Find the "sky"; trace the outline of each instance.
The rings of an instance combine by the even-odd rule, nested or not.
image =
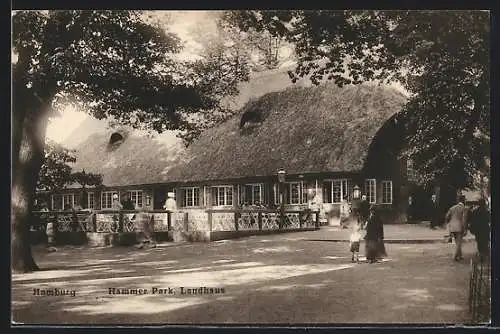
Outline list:
[[[177,34],[185,44],[183,51],[177,56],[184,59],[193,59],[200,49],[201,45],[197,43],[191,35],[192,31],[197,29],[208,35],[215,33],[215,18],[218,11],[196,11],[153,11],[153,16],[165,24],[166,30]],[[62,112],[60,116],[52,119],[47,129],[47,137],[52,140],[61,143],[85,120],[89,117],[85,112],[69,108]],[[281,65],[291,66],[292,64],[286,62]],[[398,89],[402,90],[401,86],[395,85]]]
[[[175,33],[186,43],[184,50],[179,56],[186,58],[189,58],[197,49],[198,45],[190,38],[189,31],[194,25],[202,22],[206,25],[210,26],[210,14],[205,11],[157,11],[158,18],[162,19],[162,17],[167,16],[172,20],[170,24],[168,24],[168,30]],[[62,112],[60,116],[52,119],[47,129],[47,137],[52,140],[61,143],[86,119],[90,117],[84,112],[68,108]]]

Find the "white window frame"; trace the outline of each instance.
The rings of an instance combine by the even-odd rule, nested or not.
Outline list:
[[[301,181],[293,181],[291,182],[287,182],[285,183],[288,188],[288,196],[287,200],[289,200],[284,204],[291,205],[296,205],[303,204],[303,182]],[[292,200],[292,188],[294,185],[298,185],[299,189],[298,194],[298,202],[296,203],[295,204]]]
[[[87,192],[87,208],[90,209],[95,209],[95,192]],[[92,195],[92,204],[93,204],[91,207],[90,199]]]
[[[127,193],[131,201],[133,202],[134,206],[136,209],[141,208],[144,206],[143,190],[137,190],[133,189],[135,190],[129,190]],[[141,205],[138,204],[139,194],[140,194],[141,201]],[[135,202],[132,198],[132,193],[135,193]]]
[[[62,194],[62,209],[63,211],[66,210],[65,198],[70,197],[71,199],[71,207],[72,209],[75,205],[75,198],[74,193],[64,193],[66,194]],[[68,204],[70,204],[69,202]]]
[[[382,204],[392,204],[393,202],[393,184],[392,180],[383,180],[381,181],[382,195]],[[385,192],[388,191],[389,191],[389,201],[385,201],[387,193]],[[387,187],[388,184],[388,189]]]
[[[51,210],[55,211],[56,210],[55,207],[55,202],[54,197],[57,196],[61,196],[61,209],[63,204],[62,195],[56,194],[55,195],[51,195]]]
[[[243,191],[245,195],[245,201],[248,201],[249,206],[250,205],[254,205],[256,201],[256,200],[254,196],[254,187],[259,187],[259,195],[258,202],[262,205],[264,202],[264,184],[262,183],[248,183],[243,185]],[[246,198],[246,188],[247,186],[251,187],[251,197],[250,199]],[[241,194],[241,189],[240,192]],[[241,203],[241,198],[240,201]]]
[[[376,179],[372,178],[368,178],[370,179],[365,179],[364,186],[364,193],[366,196],[369,203],[374,204],[376,203],[377,195]],[[373,184],[373,200],[371,195],[370,197],[370,193],[369,189]]]
[[[118,191],[103,191],[101,194],[101,209],[110,209],[112,208],[113,198],[113,194],[117,194],[118,195],[118,199],[120,202],[120,192]],[[109,207],[104,205],[104,199],[107,194],[111,194],[110,199]]]
[[[330,201],[329,203],[327,198],[323,199],[324,204],[325,203],[334,204],[338,204],[342,203],[343,200],[349,201],[349,187],[350,179],[344,178],[340,178],[342,179],[326,179],[322,182],[325,183],[330,183],[331,187],[331,194],[330,192],[331,199],[331,203]],[[340,201],[336,202],[334,200],[334,183],[337,183],[335,182],[340,182]],[[346,194],[344,199],[344,185],[346,189]]]
[[[234,202],[234,190],[232,185],[218,185],[216,186],[212,186],[212,192],[215,188],[216,197],[212,199],[212,206],[217,207],[228,207],[233,206]],[[222,189],[223,191],[223,202],[221,203],[218,201],[220,200],[219,195],[219,190]],[[229,198],[228,193],[228,189],[232,190],[231,191],[231,195]]]
[[[59,194],[51,195],[51,206],[52,210],[56,210],[54,204],[55,204],[54,197],[56,196],[60,196],[61,200],[61,208],[60,210],[64,211],[66,208],[65,201],[65,197],[70,196],[71,196],[71,207],[73,208],[75,205],[75,198],[74,193],[61,193],[63,194]]]
[[[194,208],[199,207],[200,201],[199,196],[200,192],[200,188],[198,187],[181,187],[180,189],[183,193],[183,197],[181,200],[183,207],[190,208]],[[187,193],[188,195],[188,190],[192,190],[192,195],[191,197],[193,205],[188,205],[188,198]],[[198,196],[195,196],[196,192],[196,188],[198,191]],[[195,205],[197,201],[198,205]]]
[[[275,183],[273,185],[273,190],[274,204],[277,205],[279,204],[279,184]]]

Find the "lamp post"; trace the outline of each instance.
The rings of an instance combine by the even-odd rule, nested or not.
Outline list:
[[[286,172],[284,169],[280,169],[278,172],[279,189],[280,207],[280,224],[279,229],[283,229],[282,228],[284,224],[284,215],[285,211],[284,206],[284,185],[286,178]]]
[[[356,219],[358,222],[359,224],[359,200],[361,196],[360,187],[357,185],[356,184],[353,188],[353,193],[352,210]]]

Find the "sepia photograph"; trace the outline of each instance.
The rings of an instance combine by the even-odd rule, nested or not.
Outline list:
[[[491,324],[491,246],[490,11],[484,10],[33,10],[11,10],[11,327],[24,326],[162,325],[361,326],[382,325],[487,326]]]

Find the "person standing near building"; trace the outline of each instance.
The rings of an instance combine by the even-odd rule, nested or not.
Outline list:
[[[359,205],[358,218],[360,225],[361,223],[361,228],[364,228],[367,223],[368,219],[370,215],[370,204],[367,199],[366,195],[362,195],[362,197]]]
[[[114,211],[120,211],[123,209],[123,205],[120,203],[119,199],[118,194],[113,194],[113,197],[111,209]],[[114,214],[113,217],[113,231],[118,231],[119,219],[119,215],[121,214]]]
[[[118,194],[113,194],[112,206],[112,210],[114,210],[118,211],[123,209],[123,205],[120,203],[119,199]]]
[[[446,214],[445,219],[445,223],[447,224],[450,235],[455,241],[456,247],[454,255],[454,261],[458,261],[463,260],[462,251],[462,244],[463,238],[467,232],[467,209],[465,206],[465,196],[461,195],[459,197],[458,203],[454,205],[450,208]]]
[[[46,227],[47,245],[47,251],[52,252],[53,252],[57,250],[54,246],[55,244],[55,225],[52,219],[53,218],[50,218],[47,223]]]
[[[168,192],[167,194],[167,198],[163,207],[168,212],[167,215],[167,221],[164,223],[168,225],[168,220],[170,220],[170,226],[175,217],[175,213],[177,210],[177,205],[174,192]]]
[[[374,205],[369,208],[369,216],[366,223],[365,245],[366,253],[366,258],[369,263],[375,263],[379,257],[379,253],[380,231],[380,227],[382,223]]]
[[[321,210],[321,199],[315,189],[311,189],[308,193],[308,211],[306,216],[305,221],[313,223],[312,222],[314,221],[313,212],[315,215],[319,215]]]
[[[431,210],[430,215],[431,220],[430,225],[430,229],[435,229],[442,224],[440,222],[441,216],[440,218],[439,204],[437,200],[437,197],[434,193],[431,197],[431,201],[430,210]]]
[[[344,199],[341,201],[340,208],[340,225],[343,229],[348,227],[349,223],[349,221],[350,209],[348,201]]]

